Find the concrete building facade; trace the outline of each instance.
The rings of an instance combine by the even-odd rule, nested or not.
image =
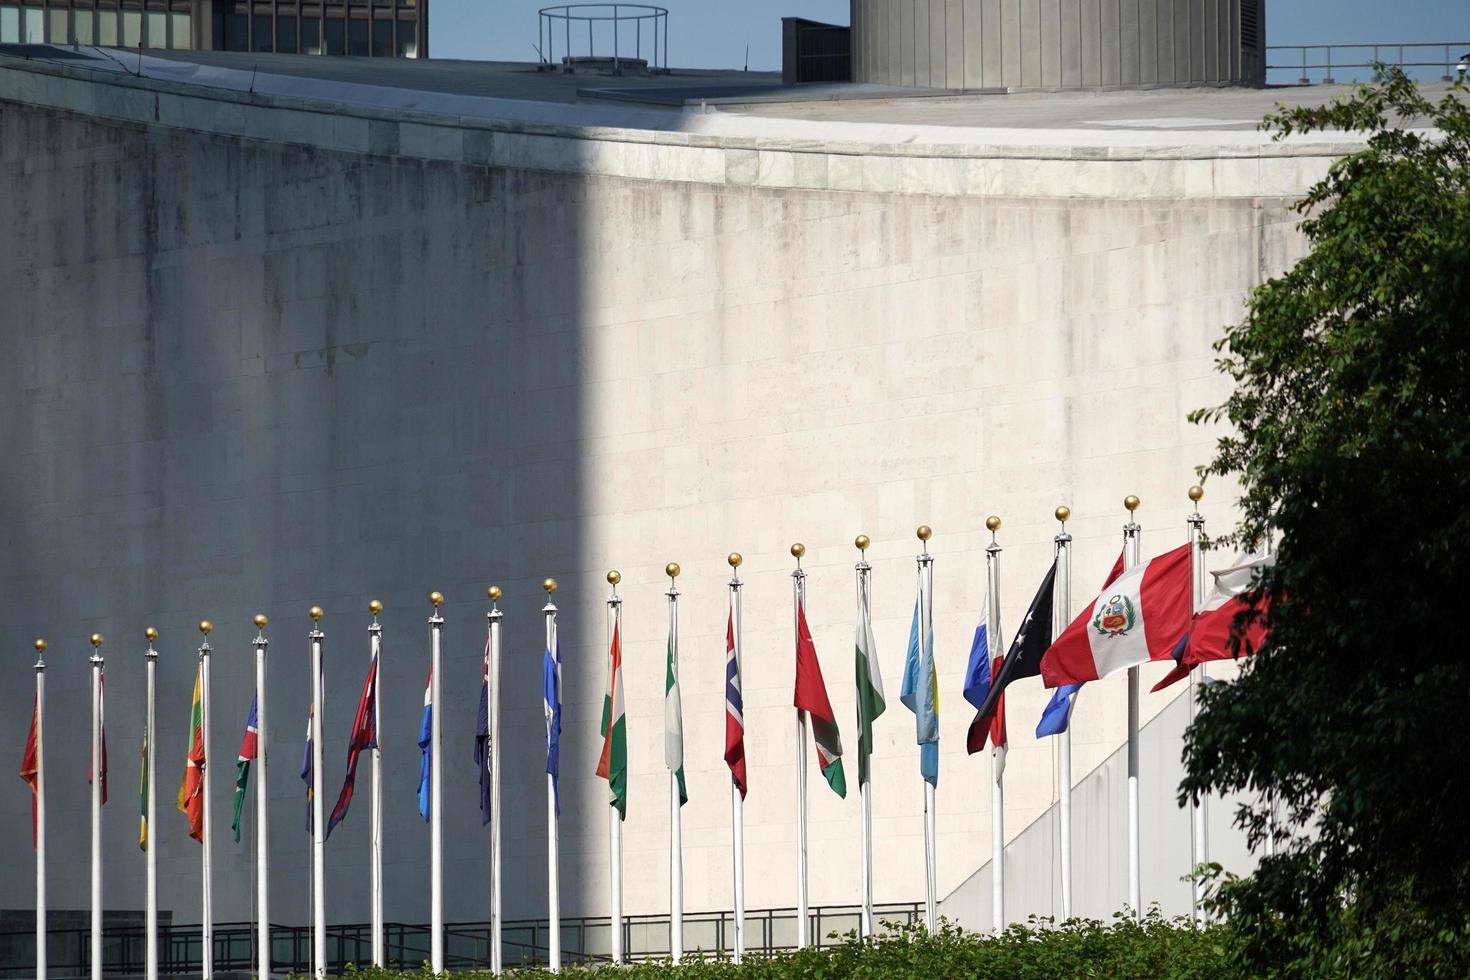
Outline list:
[[[877,900],[922,899],[922,802],[911,718],[897,699],[914,586],[915,525],[931,524],[942,728],[938,823],[940,894],[960,890],[990,858],[989,759],[965,756],[960,676],[985,597],[985,516],[1002,516],[1004,618],[1015,624],[1051,558],[1057,503],[1072,507],[1077,608],[1120,550],[1123,495],[1140,494],[1145,556],[1185,540],[1188,487],[1217,435],[1184,419],[1227,393],[1210,346],[1260,281],[1302,250],[1290,204],[1350,143],[1302,139],[1273,144],[1232,119],[1264,107],[1253,92],[1214,96],[1215,127],[996,127],[891,120],[892,107],[793,106],[711,114],[512,100],[225,67],[205,82],[151,58],[142,77],[0,55],[0,164],[10,176],[0,242],[0,438],[12,476],[0,484],[4,718],[18,747],[31,701],[30,639],[48,637],[53,903],[87,907],[86,814],[86,635],[105,633],[113,800],[106,809],[106,906],[141,908],[143,875],[131,778],[142,726],[143,627],[159,627],[160,892],[176,923],[198,917],[198,849],[166,802],[182,766],[199,619],[213,619],[216,918],[251,917],[253,816],[238,847],[226,835],[233,762],[251,696],[251,615],[269,614],[273,919],[307,922],[305,796],[298,774],[308,695],[307,607],[327,609],[326,760],[333,800],[368,651],[368,599],[384,600],[383,708],[388,920],[427,921],[428,832],[414,811],[430,588],[445,593],[447,917],[485,919],[487,851],[471,754],[489,583],[504,586],[506,915],[545,914],[541,579],[557,577],[566,696],[562,766],[562,883],[567,915],[607,912],[606,789],[594,776],[605,669],[604,572],[621,569],[631,797],[625,833],[628,912],[666,912],[668,809],[662,747],[666,562],[679,561],[688,804],[683,811],[687,908],[730,908],[729,777],[722,760],[726,553],[744,553],[748,908],[795,903],[790,543],[806,543],[810,621],[849,754],[853,749],[853,535],[872,535],[875,631],[890,704],[876,731]],[[1023,834],[1055,801],[1054,745],[1029,734],[1047,694],[1032,680],[1012,689],[1007,836]],[[856,902],[858,810],[811,776],[812,902]],[[328,845],[328,920],[367,921],[367,811],[362,796]],[[1118,677],[1089,687],[1076,715],[1073,768],[1080,785],[1115,753],[1125,731],[1124,685]],[[1170,804],[1178,747],[1168,742],[1151,771],[1149,881],[1177,882],[1189,818]],[[0,792],[0,828],[21,842],[30,817],[22,783]],[[1127,892],[1100,870],[1078,912],[1108,915]],[[30,903],[29,864],[18,848],[0,906]],[[1230,487],[1211,483],[1204,504],[1211,531],[1232,522]],[[1197,103],[1157,102],[1151,118],[1201,118]],[[1155,897],[1178,913],[1181,889],[1161,883]],[[1141,113],[1134,94],[1111,109],[1124,123]],[[1010,104],[1034,120],[1056,103]],[[1172,700],[1145,696],[1146,720]]]

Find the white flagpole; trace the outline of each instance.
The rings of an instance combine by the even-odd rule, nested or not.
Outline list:
[[[861,896],[860,935],[865,938],[874,934],[873,918],[872,842],[872,804],[871,779],[860,782],[861,806]],[[862,611],[870,610],[869,597],[871,565],[866,562],[865,552],[870,543],[868,535],[859,534],[853,543],[859,550],[859,562],[855,565],[859,606]],[[928,882],[927,872],[931,855],[928,823],[926,818],[925,836],[926,897]],[[859,712],[862,712],[862,692],[859,690]],[[864,622],[858,628],[867,628],[868,624]],[[929,801],[926,793],[926,817]],[[862,718],[859,722],[861,730]]]
[[[441,675],[442,671],[441,639],[443,622],[439,609],[443,601],[443,595],[436,591],[429,594],[432,610],[430,619],[431,641],[430,784],[431,914],[431,970],[436,974],[444,972],[443,857],[442,852],[442,724],[443,708]]]
[[[937,857],[937,814],[936,785],[923,779],[924,796],[925,871],[926,879],[926,928],[931,934],[938,931]],[[932,593],[932,568],[933,558],[926,550],[931,531],[927,524],[917,528],[917,536],[921,541],[923,550],[917,559],[919,601],[919,639],[922,661],[932,627],[933,616]]]
[[[256,771],[255,795],[256,811],[257,916],[257,972],[260,980],[269,978],[272,956],[269,896],[269,843],[267,759],[268,753],[266,676],[266,657],[268,641],[262,633],[269,620],[264,614],[257,614],[253,621],[259,633],[252,643],[255,649],[256,731],[257,735],[255,767]],[[150,780],[150,812],[152,806]]]
[[[993,784],[992,803],[992,899],[994,931],[998,934],[1004,931],[1006,924],[1004,901],[1004,763],[1000,748],[993,746],[991,755]],[[995,533],[1001,525],[1000,517],[992,515],[986,519],[986,526],[993,538],[986,549],[988,586],[987,643],[989,649],[1003,650],[999,564],[1002,549],[996,541]],[[991,658],[987,649],[986,669],[990,669]]]
[[[611,959],[614,966],[624,963],[622,900],[622,841],[620,812],[611,804],[608,808],[609,828]],[[607,573],[607,580],[611,586],[611,592],[607,600],[607,645],[610,650],[613,637],[620,636],[621,607],[622,599],[617,593],[617,586],[621,579],[620,571],[612,570]],[[621,683],[621,679],[609,677],[613,683]],[[609,717],[609,725],[616,720]],[[610,660],[609,673],[613,669]]]
[[[556,779],[549,771],[546,775],[547,785],[548,850],[548,946],[549,968],[552,972],[559,972],[561,965],[560,930],[559,860],[559,821],[556,802]],[[556,580],[549,578],[542,583],[548,597],[543,610],[545,617],[545,635],[546,649],[555,656],[557,649],[557,628],[556,621],[557,609],[551,598],[557,587]],[[556,697],[560,698],[559,683]]]
[[[1133,917],[1138,918],[1141,914],[1141,854],[1139,765],[1140,679],[1138,666],[1132,666],[1127,672],[1127,765],[1129,906]],[[1129,513],[1129,520],[1124,526],[1124,570],[1134,567],[1139,561],[1139,536],[1141,529],[1133,516],[1140,502],[1138,496],[1130,495],[1125,498],[1124,504]]]
[[[798,880],[797,949],[806,949],[810,943],[809,930],[807,839],[807,788],[806,755],[807,727],[806,712],[796,709],[797,819]],[[798,564],[793,574],[793,643],[799,643],[799,611],[804,603],[806,573],[801,569],[800,562],[805,553],[804,544],[792,544],[790,551]]]
[[[1071,810],[1072,800],[1070,704],[1068,725],[1058,736],[1058,782],[1059,846],[1062,916],[1064,920],[1072,917],[1072,852]],[[1070,608],[1071,536],[1066,529],[1066,522],[1070,516],[1070,509],[1063,505],[1056,508],[1054,515],[1063,527],[1054,538],[1055,556],[1057,560],[1057,577],[1054,594],[1052,635],[1054,641],[1069,624]]]
[[[95,651],[90,659],[91,671],[92,744],[91,759],[91,966],[92,980],[102,980],[103,951],[101,833],[102,687],[104,661],[99,649],[103,641],[102,635],[93,633],[89,639]]]
[[[501,926],[501,867],[500,764],[500,640],[502,612],[498,608],[498,600],[502,594],[501,586],[493,585],[486,591],[493,608],[487,615],[487,626],[491,656],[490,690],[487,700],[491,788],[491,970],[497,975],[502,972]]]
[[[313,708],[310,722],[312,741],[312,860],[313,916],[312,939],[314,976],[320,980],[326,976],[326,931],[324,897],[324,858],[325,824],[323,808],[323,717],[324,703],[323,656],[324,634],[320,629],[320,621],[323,615],[322,607],[314,606],[308,611],[315,625],[310,633]]]
[[[155,680],[157,652],[153,645],[159,634],[156,628],[150,627],[144,631],[149,644],[146,652],[145,755],[144,764],[147,772],[145,806],[147,837],[145,846],[145,980],[158,980],[158,925],[156,849],[156,717]]]
[[[732,817],[734,948],[733,962],[738,965],[742,962],[745,945],[745,913],[743,843],[743,800],[739,787],[731,776]],[[739,677],[741,642],[741,625],[740,588],[742,584],[738,577],[738,569],[744,558],[738,553],[731,553],[726,559],[733,570],[729,590],[735,663]],[[741,722],[743,728],[743,711]]]
[[[1198,502],[1203,496],[1203,488],[1195,484],[1188,489],[1188,496],[1195,506],[1195,510],[1188,518],[1191,555],[1192,611],[1198,612],[1204,603],[1206,575],[1202,547],[1204,517],[1199,513]],[[1202,799],[1191,803],[1192,831],[1191,874],[1208,859],[1206,811]],[[1204,666],[1200,665],[1191,671],[1188,688],[1188,713],[1190,724],[1194,723],[1198,695],[1204,679]],[[1203,882],[1193,878],[1191,885],[1193,914],[1197,924],[1203,925],[1205,914],[1203,902]]]
[[[380,744],[381,700],[380,695],[382,627],[377,618],[384,608],[382,601],[374,599],[369,602],[369,610],[373,617],[370,627],[370,665],[375,664],[373,686],[373,718],[374,744],[370,751],[372,784],[370,794],[370,935],[372,965],[382,968],[385,964],[383,898],[382,843],[382,761]]]
[[[46,850],[45,790],[46,782],[43,739],[45,706],[44,675],[44,652],[47,646],[45,639],[34,640],[34,648],[37,652],[35,713],[36,717],[36,779],[35,802],[36,908],[35,920],[36,942],[36,971],[38,980],[46,980],[47,972]]]
[[[204,637],[199,650],[199,660],[201,695],[201,715],[200,736],[204,759],[202,775],[202,827],[201,868],[202,872],[201,917],[201,980],[213,980],[212,909],[212,848],[210,776],[213,766],[213,760],[209,750],[210,696],[210,655],[212,651],[208,639],[213,625],[207,620],[200,623],[199,628]]]
[[[673,963],[677,966],[682,960],[684,949],[683,924],[682,817],[679,781],[677,773],[671,771],[669,775],[671,818],[670,861],[671,954]],[[670,578],[670,587],[666,595],[669,601],[669,623],[672,652],[672,664],[676,685],[679,677],[678,644],[678,598],[680,594],[675,586],[675,580],[680,572],[680,565],[671,562],[666,567],[666,573]],[[682,765],[682,713],[680,719],[680,757]]]

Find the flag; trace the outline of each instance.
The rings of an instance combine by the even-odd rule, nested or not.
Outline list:
[[[926,781],[937,786],[939,725],[938,712],[938,689],[937,674],[933,660],[933,640],[932,623],[921,644],[919,633],[920,606],[916,598],[911,625],[901,693],[901,702],[915,714],[916,738],[920,748],[920,772]]]
[[[986,727],[997,710],[1005,689],[1012,681],[1039,675],[1042,656],[1051,644],[1055,577],[1057,566],[1054,560],[1032,601],[1005,657],[999,659],[999,667],[993,670],[989,689],[970,726],[967,735],[967,749],[970,754],[978,752],[985,745]]]
[[[185,814],[189,825],[189,836],[203,843],[203,804],[202,785],[204,768],[206,763],[203,735],[203,718],[201,694],[202,666],[196,673],[189,726],[188,749],[184,773],[176,799],[176,809]]]
[[[744,745],[743,704],[741,680],[734,635],[732,606],[727,618],[727,652],[725,698],[726,702],[726,733],[724,758],[731,771],[732,779],[744,800],[748,787]]]
[[[39,765],[39,741],[40,737],[38,696],[33,701],[33,713],[19,773],[20,777],[30,786],[32,797],[33,849],[36,845],[38,833],[37,806],[37,793],[41,777]]]
[[[988,623],[982,622],[976,627],[967,661],[962,690],[962,695],[967,702],[977,709],[983,705],[989,690],[990,680],[990,656],[988,640]]]
[[[1004,698],[1003,694],[997,698],[996,707],[988,722],[988,733],[995,761],[994,775],[998,780],[1004,771],[1008,750],[1008,739]],[[991,691],[996,690],[1004,659],[996,656],[992,661]],[[984,745],[984,734],[980,738],[980,746]],[[969,749],[972,754],[979,749]]]
[[[306,786],[306,828],[308,833],[314,832],[313,808],[314,791],[313,764],[312,717],[316,708],[314,704],[309,706],[307,729],[303,762],[300,776]]]
[[[1097,679],[1150,660],[1165,659],[1173,646],[1189,626],[1191,611],[1190,545],[1182,546],[1128,569],[1106,589],[1066,628],[1042,658],[1041,673],[1047,687]]]
[[[611,805],[617,808],[620,819],[625,819],[628,787],[626,729],[619,626],[615,624],[610,648],[606,688],[600,729],[603,737],[602,749],[595,774],[608,781]],[[680,768],[679,773],[682,798],[683,774]]]
[[[1067,730],[1070,720],[1070,715],[1075,705],[1075,696],[1083,686],[1081,682],[1065,685],[1055,690],[1050,700],[1044,709],[1036,730],[1036,738],[1059,734]],[[1121,550],[1101,588],[1105,591],[1124,571],[1124,552]]]
[[[99,670],[98,683],[98,716],[99,738],[101,750],[100,781],[100,796],[99,805],[105,805],[108,800],[108,759],[105,730],[105,677]],[[93,777],[89,771],[89,786]]]
[[[360,755],[363,751],[376,747],[376,710],[378,658],[376,653],[371,659],[354,719],[349,740],[348,754],[343,786],[328,819],[324,837],[329,838],[332,831],[346,816],[353,798],[356,770]]]
[[[871,757],[873,749],[873,723],[886,709],[880,666],[876,651],[866,590],[859,589],[858,614],[856,627],[855,658],[857,701],[858,750],[859,786],[871,782]]]
[[[1186,677],[1194,667],[1206,662],[1228,659],[1236,654],[1231,644],[1231,635],[1236,618],[1248,608],[1244,594],[1258,585],[1261,574],[1275,564],[1275,554],[1260,556],[1244,553],[1237,556],[1231,566],[1212,573],[1216,583],[1210,595],[1192,619],[1190,629],[1170,653],[1177,666],[1151,689],[1158,691]],[[1240,654],[1247,657],[1260,648],[1266,634],[1265,622],[1258,616],[1247,625],[1241,637]]]
[[[560,697],[561,683],[561,665],[558,639],[554,645],[543,648],[543,700],[546,728],[546,773],[552,777],[555,811],[559,817],[559,745],[562,709]]]
[[[820,769],[831,788],[843,799],[846,794],[845,776],[841,760],[840,734],[825,686],[813,641],[805,617],[803,604],[798,600],[797,615],[796,667],[794,707],[809,716]]]
[[[682,713],[675,633],[671,627],[667,645],[665,703],[665,745],[666,767],[674,774],[678,786],[680,805],[684,805],[688,800],[683,761],[683,738]]]
[[[432,769],[432,714],[433,710],[432,697],[432,667],[425,689],[418,744],[421,750],[421,761],[418,788],[418,812],[425,821],[430,821]]]
[[[251,764],[258,756],[258,691],[253,698],[247,720],[246,727],[238,757],[233,808],[232,832],[236,844],[241,840],[240,831],[244,804],[247,792]]]
[[[487,637],[482,668],[482,677],[476,731],[474,756],[479,772],[480,806],[482,818],[482,826],[488,824],[491,818],[490,730],[488,713],[489,709],[489,685],[491,666],[491,649],[489,637]]]
[[[140,787],[139,791],[140,805],[140,824],[139,843],[140,849],[146,852],[148,847],[147,797],[149,780],[148,759],[148,747],[149,733],[145,722],[143,732],[142,745],[140,757]]]

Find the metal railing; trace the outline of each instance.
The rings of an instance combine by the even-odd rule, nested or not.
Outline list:
[[[607,917],[568,917],[560,920],[563,963],[592,963],[610,961],[611,929]],[[747,954],[768,955],[796,948],[797,918],[795,909],[774,909],[746,913]],[[490,968],[490,925],[486,922],[446,924],[445,964],[452,971]],[[521,920],[502,924],[502,957],[506,967],[546,965],[548,958],[548,923],[544,920]],[[172,924],[158,928],[160,974],[198,974],[201,958],[200,926]],[[386,967],[397,969],[418,970],[430,956],[429,925],[388,923],[384,928]],[[140,974],[144,972],[145,932],[140,926],[105,928],[101,953],[106,974]],[[213,964],[216,971],[251,971],[255,967],[253,923],[215,923]],[[628,916],[623,921],[623,948],[631,960],[659,959],[669,954],[669,921],[667,916]],[[732,912],[686,913],[684,920],[685,946],[710,954],[728,954],[733,947],[734,923]],[[340,975],[348,965],[371,963],[371,927],[366,923],[331,926],[327,928],[327,972]],[[88,928],[48,931],[48,968],[53,975],[86,976],[91,966]],[[272,970],[305,974],[310,971],[311,931],[308,926],[272,926]],[[858,906],[829,906],[810,909],[810,934],[817,949],[834,944],[830,938],[858,930]],[[34,976],[34,932],[0,933],[0,978]],[[877,906],[874,915],[880,921],[911,927],[924,921],[922,902]]]
[[[602,4],[567,4],[543,8],[538,13],[538,51],[544,68],[552,68],[557,64],[556,35],[562,33],[564,44],[560,63],[563,70],[571,71],[577,63],[609,62],[614,73],[620,74],[625,63],[646,67],[650,73],[667,73],[668,8],[638,3],[606,3]],[[573,26],[575,22],[578,43],[585,24],[587,44],[585,53],[573,53]],[[651,38],[650,58],[644,59],[642,43],[646,20]],[[611,34],[611,44],[604,38],[603,55],[597,55],[597,28],[603,28],[601,34]],[[631,50],[623,44],[622,34],[628,24],[632,24],[633,44]]]
[[[1412,74],[1417,70],[1439,71],[1441,80],[1450,81],[1465,72],[1470,61],[1470,41],[1451,42],[1412,42],[1385,44],[1276,45],[1266,47],[1268,80],[1270,71],[1296,71],[1298,84],[1306,85],[1314,83],[1333,84],[1337,81],[1335,73],[1345,69],[1371,70],[1377,63],[1401,67]],[[1314,79],[1313,72],[1321,75]]]

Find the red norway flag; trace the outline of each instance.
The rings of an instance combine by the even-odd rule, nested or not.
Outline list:
[[[1130,568],[1115,580],[1063,632],[1042,657],[1041,672],[1046,688],[1095,680],[1148,661],[1170,659],[1169,653],[1190,625],[1192,611],[1190,545],[1185,545]]]

